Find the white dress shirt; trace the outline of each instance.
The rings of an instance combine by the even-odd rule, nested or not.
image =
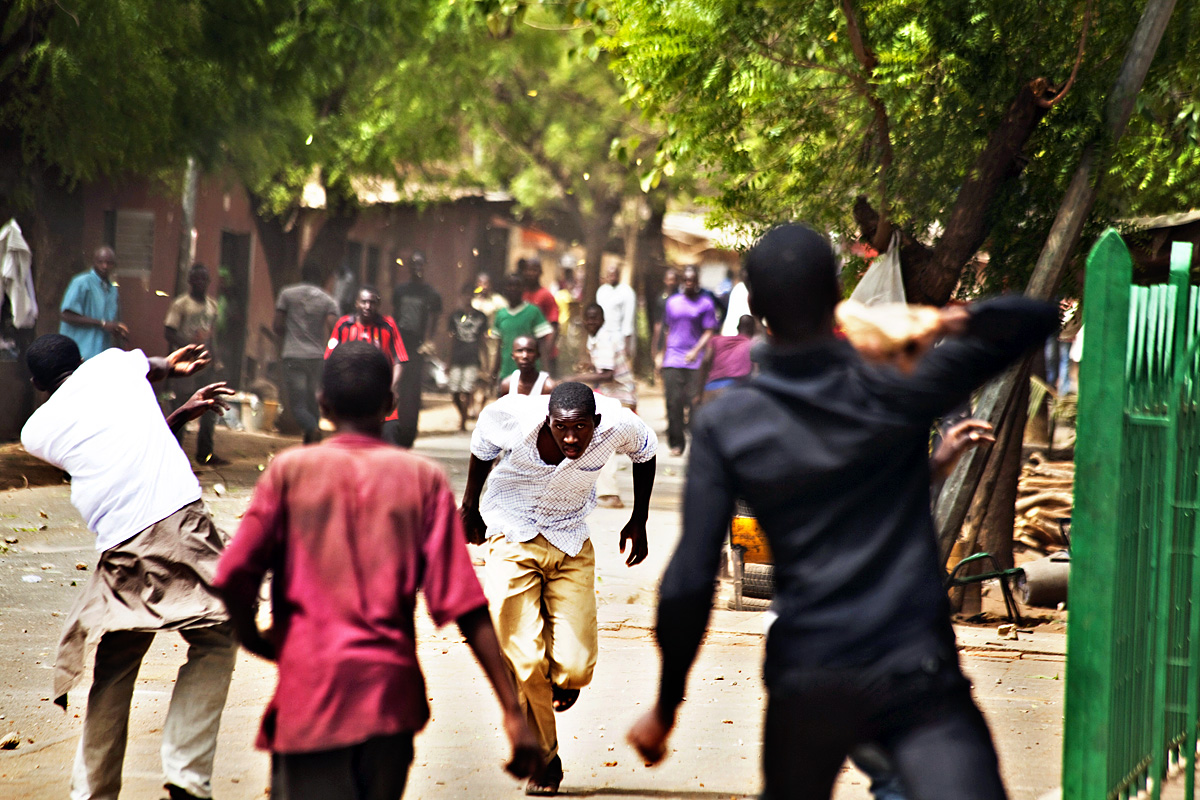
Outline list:
[[[596,294],[596,303],[602,307],[605,317],[605,322],[602,330],[618,333],[622,337],[634,336],[637,304],[635,292],[629,285],[620,283],[615,286],[606,283],[599,287]]]
[[[538,434],[548,415],[549,395],[509,395],[482,409],[471,440],[471,453],[483,461],[495,461],[480,507],[489,538],[503,534],[509,542],[525,542],[540,535],[568,555],[577,556],[590,535],[585,519],[596,505],[595,485],[601,469],[614,453],[626,454],[636,463],[645,463],[656,455],[657,437],[641,418],[612,399],[596,396],[596,408],[602,419],[583,455],[553,465],[544,463],[537,449]]]

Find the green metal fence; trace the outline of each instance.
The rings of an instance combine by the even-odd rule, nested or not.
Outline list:
[[[1192,800],[1200,694],[1200,608],[1191,599],[1200,597],[1200,541],[1196,525],[1200,464],[1200,433],[1197,343],[1200,339],[1200,290],[1189,285],[1190,245],[1174,243],[1168,284],[1132,286],[1132,258],[1117,232],[1109,229],[1088,256],[1084,310],[1085,348],[1080,370],[1063,768],[1063,800],[1100,800],[1138,797],[1142,792],[1157,800],[1164,780],[1183,770],[1186,798]]]

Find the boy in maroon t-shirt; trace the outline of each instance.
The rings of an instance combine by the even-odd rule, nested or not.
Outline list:
[[[697,406],[714,398],[726,389],[748,379],[753,371],[751,351],[757,327],[754,318],[744,314],[738,321],[736,336],[714,336],[707,345],[701,371],[700,392],[696,399]]]
[[[402,795],[412,757],[412,739],[429,718],[424,681],[416,659],[413,613],[419,588],[437,625],[455,620],[490,680],[503,709],[504,727],[512,748],[508,771],[523,778],[540,767],[539,746],[528,727],[498,646],[485,598],[470,562],[460,518],[444,474],[434,462],[386,444],[381,438],[384,419],[394,404],[391,368],[382,352],[371,343],[352,341],[336,347],[325,363],[320,402],[322,411],[338,432],[320,445],[291,449],[278,456],[262,476],[238,532],[220,562],[215,583],[245,648],[278,664],[278,690],[266,710],[256,746],[272,752],[272,796],[295,800],[361,797],[397,799]],[[260,631],[255,621],[258,591],[268,570],[272,570],[272,629]]]

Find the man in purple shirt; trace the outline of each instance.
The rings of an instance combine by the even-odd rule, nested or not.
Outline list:
[[[666,333],[664,350],[655,353],[655,364],[662,377],[668,418],[668,439],[671,455],[682,455],[686,443],[685,432],[685,419],[690,417],[691,406],[699,388],[697,384],[700,375],[701,355],[718,326],[716,308],[711,296],[700,292],[698,273],[695,267],[689,266],[683,270],[683,291],[669,297],[665,305],[662,325]]]

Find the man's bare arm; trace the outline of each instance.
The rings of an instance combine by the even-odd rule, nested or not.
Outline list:
[[[492,381],[500,377],[500,370],[503,358],[503,340],[498,340],[498,344],[493,362],[491,375]]]
[[[935,480],[942,480],[948,477],[959,459],[968,449],[982,445],[994,443],[993,427],[986,421],[975,419],[966,419],[952,426],[945,434],[940,445],[931,458],[930,467]]]
[[[106,332],[123,339],[127,337],[129,332],[127,326],[117,321],[106,321],[86,316],[71,310],[64,309],[60,313],[62,321],[82,327],[96,327]]]
[[[486,525],[479,511],[479,504],[483,486],[494,465],[494,461],[485,461],[472,454],[469,461],[468,475],[460,510],[468,541],[473,544],[482,544],[486,539]]]
[[[224,382],[218,382],[206,386],[197,391],[182,405],[168,416],[166,420],[171,431],[177,435],[186,423],[201,416],[209,411],[221,414],[228,410],[229,406],[225,398],[236,393]]]
[[[174,351],[167,358],[157,357],[148,357],[149,369],[146,376],[148,381],[153,382],[160,381],[168,377],[181,377],[194,374],[208,366],[213,361],[205,345],[191,344]]]
[[[631,547],[626,562],[627,566],[634,566],[644,561],[648,554],[648,542],[646,526],[656,470],[656,457],[645,462],[633,464],[634,501],[630,520],[620,533],[620,552],[624,553],[627,541]]]
[[[404,366],[402,362],[397,361],[393,366],[392,371],[392,381],[391,388],[395,398],[399,398],[400,384],[403,372]]]
[[[687,363],[691,363],[706,349],[708,344],[711,340],[715,332],[715,329],[708,329],[703,332],[699,339],[690,351],[686,355],[686,359]]]

